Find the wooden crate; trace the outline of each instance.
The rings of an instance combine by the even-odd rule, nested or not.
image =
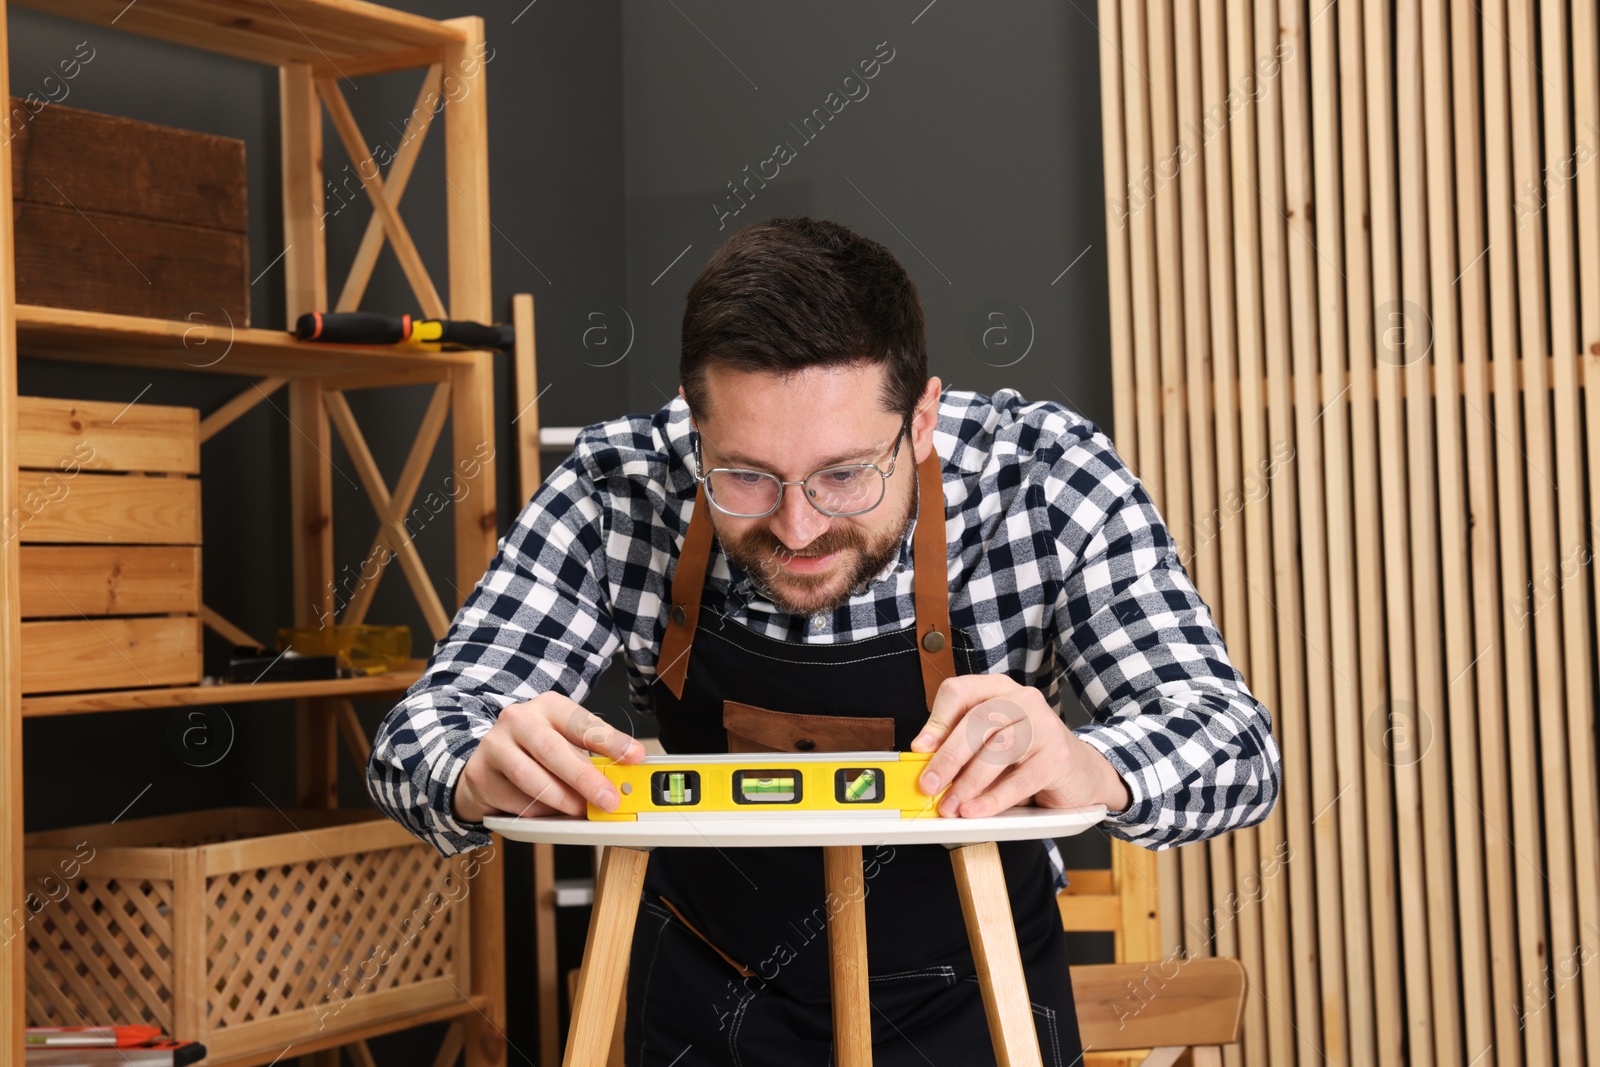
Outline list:
[[[197,546],[29,545],[20,547],[20,595],[23,618],[86,617],[198,613],[200,603],[200,550]]]
[[[212,1059],[221,1060],[279,1048],[318,1032],[335,1033],[454,1003],[471,992],[468,930],[472,879],[480,869],[470,856],[446,858],[373,811],[224,809],[30,834],[25,840],[25,886],[39,907],[27,923],[26,1002],[28,1025],[147,1024],[205,1044]]]
[[[21,539],[22,691],[27,694],[100,689],[198,684],[203,674],[200,561],[199,438],[198,411],[189,408],[18,397],[19,512],[7,518],[6,534]]]
[[[244,142],[51,104],[18,126],[12,152],[16,296],[18,302],[151,317],[249,325],[249,276],[245,149]]]

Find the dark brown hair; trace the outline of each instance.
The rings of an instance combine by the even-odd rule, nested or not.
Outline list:
[[[747,371],[788,374],[816,366],[885,364],[884,407],[909,417],[929,378],[924,316],[917,287],[887,248],[837,223],[808,217],[777,217],[744,228],[727,240],[715,253],[689,290],[683,322],[679,378],[692,413],[706,412],[705,371],[713,363]]]

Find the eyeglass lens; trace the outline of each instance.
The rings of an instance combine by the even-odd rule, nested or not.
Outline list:
[[[809,500],[821,510],[833,515],[847,515],[868,511],[877,506],[884,494],[884,479],[881,472],[872,466],[851,465],[821,470],[810,475],[801,486]],[[709,472],[708,491],[719,507],[731,513],[752,517],[764,515],[774,510],[778,502],[782,485],[777,477],[769,473],[753,471],[716,469]]]

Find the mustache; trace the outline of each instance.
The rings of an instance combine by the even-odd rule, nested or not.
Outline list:
[[[809,543],[802,553],[787,546],[768,530],[752,531],[740,540],[737,551],[750,557],[769,558],[802,558],[827,555],[845,549],[865,549],[866,539],[862,532],[853,528],[836,528],[827,531]]]

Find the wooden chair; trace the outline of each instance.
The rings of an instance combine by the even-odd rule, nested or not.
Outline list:
[[[1248,978],[1241,962],[1229,958],[1207,957],[1187,959],[1176,958],[1146,963],[1122,963],[1071,967],[1071,973],[1081,1038],[1085,1051],[1106,1052],[1150,1048],[1141,1067],[1172,1067],[1181,1063],[1199,1067],[1221,1067],[1223,1046],[1239,1041]]]
[[[1156,959],[1164,957],[1159,935],[1157,883],[1157,853],[1122,840],[1112,840],[1112,866],[1108,869],[1075,869],[1066,871],[1070,884],[1057,898],[1064,928],[1069,932],[1108,932],[1113,934],[1115,963]]]
[[[1197,1067],[1221,1067],[1221,1046],[1239,1041],[1246,985],[1246,973],[1237,959],[1199,958],[1191,960],[1075,966],[1070,968],[1081,1038],[1086,1052],[1100,1053],[1150,1049],[1141,1067],[1171,1067],[1184,1063]],[[623,1067],[621,1010],[607,1067]],[[567,973],[569,997],[575,1000],[578,968]]]

